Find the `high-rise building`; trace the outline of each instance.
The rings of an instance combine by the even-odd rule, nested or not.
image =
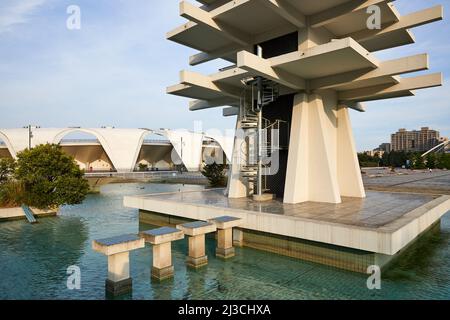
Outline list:
[[[392,148],[392,144],[390,143],[382,143],[378,148],[378,150],[380,150],[387,153],[391,152]]]
[[[408,131],[402,127],[398,132],[391,135],[391,143],[393,151],[418,152],[422,152],[427,151],[438,145],[440,140],[440,135],[439,131],[429,129],[428,127],[422,127],[420,131],[418,130]]]

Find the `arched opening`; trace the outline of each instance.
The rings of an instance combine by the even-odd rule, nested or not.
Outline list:
[[[82,131],[75,130],[67,133],[68,134],[63,135],[59,143],[63,150],[65,152],[73,157],[81,169],[88,173],[91,172],[115,172],[116,170],[112,162],[104,148],[96,136],[93,134]]]
[[[207,137],[204,137],[203,141],[202,150],[202,163],[209,164],[215,163],[220,164],[222,164],[226,165],[227,164],[227,160],[226,155],[220,144],[215,140],[211,138]]]
[[[7,145],[0,136],[0,159],[5,158],[13,158],[13,157],[10,152]]]
[[[177,170],[177,164],[182,162],[181,161],[175,151],[173,153],[173,145],[162,135],[155,133],[148,133],[145,137],[136,162],[135,171],[166,171]]]

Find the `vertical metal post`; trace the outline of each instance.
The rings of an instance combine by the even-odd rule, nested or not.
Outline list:
[[[180,152],[181,160],[180,173],[184,172],[183,171],[183,162],[184,164],[183,157],[183,137],[180,138],[181,142],[181,150]]]
[[[181,158],[183,158],[183,137],[179,138],[181,139],[181,153],[180,151],[181,155]]]
[[[31,146],[32,132],[31,125],[28,125],[28,142],[29,150],[31,150]]]
[[[257,148],[258,152],[257,159],[257,193],[260,197],[262,194],[262,128],[262,121],[263,93],[262,78],[258,76],[257,81],[257,105],[258,125],[257,129],[258,131]],[[262,47],[257,45],[257,54],[261,59],[263,55],[262,52]]]

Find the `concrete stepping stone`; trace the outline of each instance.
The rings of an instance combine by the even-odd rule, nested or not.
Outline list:
[[[93,250],[108,256],[108,277],[105,282],[105,289],[107,293],[116,296],[128,293],[132,291],[132,281],[130,274],[129,251],[136,250],[145,247],[144,239],[141,239],[138,235],[132,234],[118,236],[104,239],[94,240],[92,243]]]
[[[189,244],[189,251],[188,256],[186,262],[189,267],[198,268],[202,267],[208,264],[208,259],[205,253],[205,234],[215,232],[216,230],[216,225],[210,222],[200,221],[193,222],[177,225],[177,229],[181,230],[188,236]]]
[[[153,264],[151,272],[151,277],[160,281],[173,277],[174,273],[174,268],[172,262],[171,242],[184,239],[184,234],[181,230],[169,227],[163,227],[146,231],[140,233],[140,236],[147,242],[153,245]]]
[[[235,249],[233,246],[233,228],[239,226],[243,224],[243,219],[235,217],[229,216],[223,216],[210,219],[208,221],[215,224],[217,228],[217,241],[216,256],[222,258],[227,259],[235,256]]]

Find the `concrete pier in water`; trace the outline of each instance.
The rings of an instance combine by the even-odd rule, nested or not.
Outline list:
[[[92,241],[92,248],[96,251],[102,253],[108,257],[108,277],[105,284],[106,293],[116,296],[128,293],[132,291],[132,280],[130,276],[130,271],[129,252],[138,249],[145,247],[144,239],[142,239],[137,235],[132,234],[128,235],[125,235]]]
[[[147,242],[153,245],[153,264],[151,272],[151,277],[158,280],[164,280],[173,277],[174,273],[174,268],[172,262],[171,242],[174,241],[183,239],[184,235],[182,231],[174,228],[164,227],[146,231],[140,233],[141,237]]]
[[[239,226],[243,223],[243,219],[230,216],[223,216],[208,220],[215,224],[217,228],[217,241],[216,256],[227,259],[235,256],[235,250],[233,246],[233,228]]]
[[[208,264],[208,259],[205,250],[205,234],[215,232],[216,228],[215,224],[208,222],[198,221],[177,225],[177,228],[183,231],[189,238],[189,253],[186,262],[188,266],[195,268],[199,268],[204,266]]]

